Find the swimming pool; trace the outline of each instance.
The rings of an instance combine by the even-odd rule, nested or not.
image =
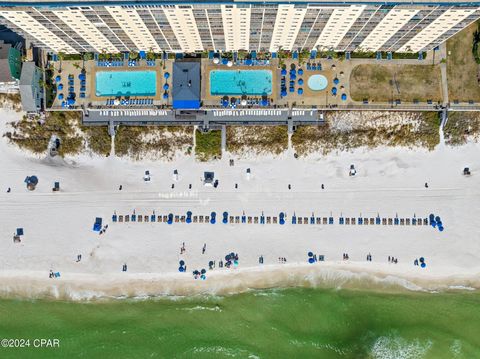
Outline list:
[[[210,73],[210,91],[211,95],[270,95],[272,92],[272,71],[266,70],[212,70]]]
[[[317,74],[310,76],[308,80],[308,86],[311,90],[316,91],[324,90],[327,86],[328,85],[328,81],[326,77],[322,75],[318,74]]]
[[[96,73],[96,96],[156,96],[156,71],[102,71]]]

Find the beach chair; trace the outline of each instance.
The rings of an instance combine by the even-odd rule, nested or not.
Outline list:
[[[333,225],[334,223],[334,218],[333,217],[329,217],[329,224]]]
[[[193,223],[197,223],[198,221],[198,215],[197,217],[196,215],[192,217],[192,221]]]
[[[424,218],[423,223],[423,225],[427,226],[429,221],[428,222],[428,218]]]
[[[370,218],[370,225],[374,225],[375,223],[375,219],[374,218]]]
[[[409,226],[410,224],[410,218],[406,218],[405,221],[405,225]]]
[[[134,214],[131,215],[131,220],[132,222],[136,222],[136,215]]]
[[[304,217],[303,220],[303,224],[308,224],[309,222],[308,217]]]
[[[129,215],[125,215],[125,222],[129,222],[130,218],[130,216]]]
[[[123,215],[119,215],[118,220],[119,222],[123,222],[123,219],[124,221]]]
[[[242,215],[241,219],[241,223],[244,224],[246,223],[246,216],[244,215]]]
[[[259,220],[258,216],[255,216],[254,219],[254,224],[258,224]]]
[[[345,223],[346,225],[350,225],[350,218],[348,217],[345,218]]]
[[[271,217],[269,216],[267,216],[267,224],[271,224]]]
[[[252,224],[252,220],[253,220],[251,216],[248,216],[248,224]]]
[[[156,222],[156,218],[155,214],[152,214],[150,217],[150,221],[152,222]]]
[[[387,219],[386,218],[382,218],[382,225],[387,225]]]
[[[393,223],[393,219],[392,218],[388,218],[388,225],[392,225]]]
[[[163,222],[166,223],[168,222],[168,217],[169,216],[165,215],[163,217]]]
[[[297,222],[299,224],[303,224],[303,217],[298,217]]]
[[[400,220],[400,225],[405,225],[405,220],[406,219],[402,218]]]
[[[272,219],[272,222],[273,224],[277,224],[278,219],[277,218],[275,215]]]
[[[179,223],[180,218],[179,217],[178,215],[175,215],[174,218],[175,223]]]
[[[321,219],[322,218],[318,217],[316,219],[316,224],[319,225],[321,224]]]
[[[141,215],[138,216],[138,220],[139,224],[141,222],[143,222],[143,216]]]
[[[160,215],[158,215],[157,218],[157,222],[161,222],[160,223],[163,221],[163,217]]]
[[[368,218],[363,218],[363,223],[364,225],[368,225],[369,223],[368,222]]]
[[[394,219],[394,225],[399,225],[399,219],[400,218],[396,217]]]
[[[180,222],[183,223],[185,223],[186,219],[186,216],[181,216],[180,218]]]
[[[144,222],[149,222],[149,216],[148,215],[144,215]]]
[[[324,225],[328,224],[328,220],[327,217],[323,217],[323,223]]]
[[[238,223],[236,224],[240,223],[240,216],[235,216],[235,223]]]
[[[414,226],[417,225],[417,219],[416,218],[412,218],[411,220],[411,224]]]
[[[229,223],[234,223],[234,216],[230,216],[229,219]]]
[[[363,220],[360,216],[358,219],[358,224],[361,225],[363,224]]]
[[[115,223],[117,222],[117,216],[118,215],[114,214],[112,216],[112,222]]]
[[[265,217],[262,213],[262,216],[260,216],[260,224],[265,224]]]
[[[343,217],[340,217],[339,219],[339,223],[340,225],[344,225],[345,223],[345,221]]]
[[[423,224],[423,223],[422,219],[416,219],[416,225],[418,226],[422,226]]]
[[[356,224],[356,218],[351,218],[351,224],[354,225]]]

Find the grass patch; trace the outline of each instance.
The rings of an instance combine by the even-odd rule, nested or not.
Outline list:
[[[449,112],[449,117],[444,129],[445,143],[454,146],[465,144],[470,139],[477,141],[480,137],[480,114],[477,112]]]
[[[197,159],[201,161],[206,161],[214,159],[221,159],[221,130],[212,130],[207,133],[204,133],[198,130],[195,133],[196,144],[195,151]]]
[[[19,93],[14,93],[16,94],[0,94],[0,106],[4,107],[5,108],[10,108],[19,113],[22,109],[21,104],[21,98]]]
[[[146,156],[151,155],[165,157],[172,159],[176,151],[183,151],[186,153],[190,153],[193,143],[192,134],[193,128],[185,126],[120,126],[117,131],[115,138],[115,153],[119,156],[127,156],[139,160]]]
[[[50,141],[54,134],[61,139],[61,145],[59,149],[59,155],[64,156],[78,154],[84,147],[84,139],[80,130],[81,114],[77,112],[66,111],[64,112],[48,112],[47,117],[44,123],[40,123],[37,118],[29,118],[25,115],[20,121],[11,123],[14,132],[8,132],[4,135],[22,149],[26,149],[34,153],[38,154],[46,152]]]
[[[449,98],[450,101],[457,101],[465,102],[472,100],[476,102],[480,102],[479,67],[475,60],[472,50],[474,34],[478,27],[478,23],[474,23],[469,26],[451,38],[447,42],[447,71]]]
[[[87,146],[91,151],[99,155],[106,156],[110,155],[111,147],[111,138],[108,132],[107,126],[82,126],[82,131],[84,132]]]
[[[287,126],[227,126],[227,147],[230,152],[237,153],[244,153],[252,151],[258,154],[263,153],[267,153],[280,154],[288,148],[288,130]]]
[[[439,132],[440,119],[437,113],[414,113],[410,112],[400,113],[375,112],[349,113],[326,113],[326,125],[312,126],[299,126],[292,136],[292,144],[295,151],[300,157],[316,151],[326,154],[337,150],[342,151],[362,147],[394,146],[413,147],[418,146],[432,150],[439,142]]]
[[[385,102],[394,101],[398,99],[404,102],[412,102],[416,100],[424,102],[431,100],[435,102],[442,100],[441,79],[441,74],[439,66],[423,65],[398,65],[386,66],[365,64],[356,66],[352,71],[350,78],[350,91],[352,99],[356,101],[361,101],[367,99],[372,102]]]

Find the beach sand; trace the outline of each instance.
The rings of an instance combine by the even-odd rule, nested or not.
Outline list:
[[[208,163],[195,162],[194,157],[178,155],[174,161],[132,161],[115,157],[39,158],[18,149],[3,137],[0,142],[0,295],[9,296],[80,299],[104,297],[210,294],[225,294],[242,292],[250,289],[297,286],[404,288],[415,290],[440,290],[459,288],[480,288],[480,246],[478,226],[480,187],[478,156],[480,145],[475,143],[456,148],[440,145],[434,150],[395,148],[362,149],[323,156],[318,153],[298,160],[288,151],[279,156],[261,156],[239,159],[225,153],[222,160]],[[427,217],[431,213],[441,216],[445,229],[442,233],[429,226],[380,226],[338,225],[337,217],[409,217]],[[217,224],[112,223],[112,214],[132,214],[134,210],[143,215],[185,214],[189,209],[195,215],[209,215],[214,210],[217,214]],[[283,211],[287,216],[287,224],[224,224],[220,221],[225,210],[231,215],[276,216]],[[290,219],[294,213],[298,216],[336,217],[335,225],[292,225]],[[231,252],[239,254],[239,266],[231,269],[218,268],[218,262]],[[20,118],[22,114],[0,109],[0,130],[5,133],[6,123]],[[207,280],[193,280],[192,270],[206,268],[210,260],[216,261],[217,267],[207,273]],[[218,188],[202,186],[203,171],[214,171],[219,181]],[[109,229],[102,236],[91,230],[96,217],[101,217]],[[35,191],[28,191],[23,180],[29,175],[38,175],[39,183]],[[325,256],[325,261],[307,265],[308,251]],[[21,243],[13,243],[13,234],[19,226],[26,231]],[[424,256],[428,267],[413,266],[413,260]],[[179,260],[186,261],[187,273],[178,273]],[[153,180],[148,183],[143,181],[144,170],[150,170]],[[358,169],[355,178],[347,175],[351,163]],[[54,181],[60,181],[61,191],[53,194],[52,189]],[[60,278],[49,279],[49,270],[62,273]],[[470,167],[473,176],[463,177],[463,167]],[[388,256],[398,257],[398,264],[387,263]],[[179,171],[179,181],[173,181],[173,170]],[[279,264],[278,257],[285,257],[288,264]],[[342,253],[348,253],[350,260],[342,261]],[[179,255],[183,241],[186,248],[185,254]],[[264,265],[257,263],[260,255],[264,256]],[[235,158],[235,166],[229,166],[229,158]],[[251,178],[246,177],[246,168],[251,168]],[[365,260],[368,253],[374,258],[370,263]],[[128,272],[122,272],[123,263],[128,265]],[[76,263],[78,253],[83,259]]]

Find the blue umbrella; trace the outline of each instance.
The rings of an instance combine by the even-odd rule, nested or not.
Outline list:
[[[284,216],[285,216],[283,212],[282,211],[279,215],[279,222],[281,225],[285,224],[285,220]]]
[[[345,100],[346,102],[347,96],[346,94],[342,94],[341,97],[341,98],[344,102]]]
[[[425,268],[426,267],[426,263],[421,263],[421,268]]]
[[[75,100],[71,98],[67,100],[67,104],[70,105],[71,105],[75,104]]]
[[[298,81],[299,86],[300,85],[303,85],[304,82],[302,78],[301,77]]]
[[[313,257],[313,253],[312,252],[308,252],[308,257]]]
[[[331,89],[331,93],[334,95],[338,94],[337,93],[337,89],[338,88],[334,87]]]
[[[430,214],[429,217],[429,218],[431,221],[434,220],[435,217],[434,214]]]
[[[203,268],[201,271],[201,274],[205,274],[206,272],[205,268],[204,270]]]
[[[296,75],[293,73],[290,74],[290,79],[293,80],[297,79],[296,78]]]
[[[296,70],[295,69],[291,69],[290,71],[290,75],[295,75],[296,74]]]
[[[314,259],[313,258],[309,258],[308,261],[311,265],[312,264],[314,263]]]
[[[281,96],[283,97],[287,96],[287,91],[286,90],[282,90],[281,92]]]
[[[298,88],[298,94],[301,95],[303,94],[303,89],[302,88]]]
[[[268,104],[268,100],[266,99],[262,99],[261,102],[262,107],[263,106],[267,106]]]
[[[206,280],[206,276],[203,274],[199,277],[203,280]]]
[[[419,261],[423,263],[424,261],[424,257],[420,257],[419,260]]]
[[[440,222],[441,220],[439,216],[436,216],[435,219],[435,221]]]
[[[184,272],[184,270],[185,270],[183,266],[180,266],[178,270],[180,271],[178,272]]]
[[[339,79],[338,78],[334,78],[333,82],[336,86],[339,82]]]
[[[82,74],[79,74],[78,78],[81,80],[85,80],[86,78],[85,74],[84,73],[80,73]]]
[[[185,264],[186,263],[182,260],[179,261],[180,266],[184,266]]]
[[[66,101],[62,101],[61,106],[62,108],[66,107],[67,103],[66,105]]]
[[[245,64],[249,66],[252,65],[252,60],[250,59],[246,59],[245,62]]]
[[[303,75],[304,72],[303,69],[299,68],[301,69],[298,69],[298,75]]]
[[[164,78],[167,79],[170,77],[170,74],[167,72],[164,73]]]
[[[223,65],[227,65],[228,61],[228,59],[227,58],[223,58],[222,61],[222,63]]]
[[[59,75],[57,75],[55,80],[57,81],[55,82],[60,82],[61,80],[61,76]]]
[[[443,232],[444,228],[443,226],[438,226],[439,231],[442,232]]]
[[[281,75],[284,76],[288,75],[287,74],[287,70],[286,69],[282,69],[281,71]]]
[[[163,95],[163,99],[168,99],[168,94],[166,91]]]
[[[229,103],[228,100],[223,100],[222,103],[223,108],[224,107],[228,107]]]
[[[64,98],[64,96],[61,92],[58,96],[59,101],[60,100],[63,100]]]
[[[170,213],[168,216],[167,224],[171,225],[173,222],[173,214]]]
[[[215,224],[216,222],[216,212],[211,212],[211,217],[210,222],[211,224]]]
[[[228,212],[224,212],[223,214],[223,218],[222,222],[225,224],[229,223],[228,222]]]
[[[168,82],[167,84],[166,82],[163,86],[164,91],[165,90],[168,90],[169,88]]]
[[[63,90],[63,84],[60,83],[57,87],[58,90]]]

